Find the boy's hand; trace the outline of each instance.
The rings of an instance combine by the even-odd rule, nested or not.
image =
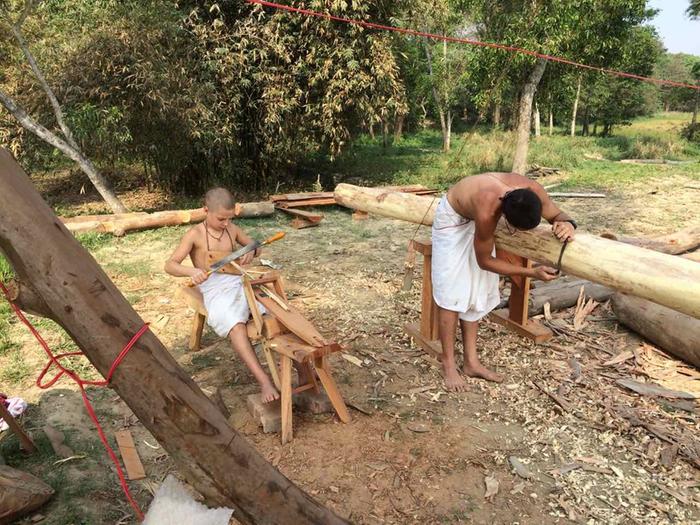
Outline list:
[[[190,276],[192,281],[194,285],[198,285],[202,283],[207,280],[208,276],[206,272],[205,271],[198,268],[195,268]]]
[[[255,251],[251,251],[242,256],[239,260],[241,265],[245,266],[246,265],[250,264],[253,260],[255,256]]]
[[[574,240],[574,233],[575,229],[571,223],[566,221],[555,221],[552,226],[552,230],[555,236],[562,242],[568,242]]]
[[[532,276],[530,277],[543,281],[550,281],[557,278],[557,270],[553,268],[546,266],[539,266],[532,269]]]

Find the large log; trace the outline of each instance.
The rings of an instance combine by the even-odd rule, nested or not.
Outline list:
[[[566,273],[599,283],[619,291],[642,297],[700,319],[700,267],[695,262],[591,235],[579,231],[574,242],[567,247],[562,262],[562,270]],[[432,224],[435,209],[438,201],[437,197],[427,197],[340,184],[335,191],[335,198],[339,204],[362,211],[428,225]],[[534,230],[511,234],[502,222],[497,229],[495,239],[497,247],[545,264],[556,265],[562,246],[553,235],[549,227],[541,226]]]
[[[612,303],[615,314],[622,323],[669,353],[695,366],[700,369],[700,320],[641,298],[619,293],[613,295]]]
[[[153,332],[145,332],[113,374],[111,386],[171,456],[181,472],[210,503],[235,508],[237,520],[243,523],[277,524],[281,523],[320,524],[345,522],[301,490],[264,459],[228,422],[218,409],[182,369]],[[31,283],[32,290],[39,295],[56,322],[61,325],[102,375],[106,375],[113,361],[144,322],[92,257],[63,225],[33,187],[28,178],[6,150],[0,149],[0,250],[12,265],[20,281]]]
[[[646,248],[660,252],[677,255],[694,249],[700,246],[700,225],[694,225],[673,233],[648,238],[636,237],[620,236],[610,233],[604,233],[602,237]]]
[[[535,288],[530,291],[529,306],[528,310],[531,315],[537,315],[543,313],[545,303],[549,303],[551,311],[557,311],[565,309],[575,305],[579,296],[581,287],[583,287],[585,296],[593,299],[598,302],[603,302],[609,299],[613,295],[614,291],[609,288],[602,285],[585,280],[564,278],[546,283],[541,283]]]
[[[117,236],[121,236],[130,231],[186,224],[203,221],[206,215],[202,208],[188,210],[176,210],[148,213],[139,212],[128,214],[97,216],[74,217],[66,219],[62,219],[68,230],[74,233],[85,232],[111,233]],[[273,215],[275,211],[274,204],[270,200],[260,202],[237,203],[235,207],[235,218],[249,218]]]

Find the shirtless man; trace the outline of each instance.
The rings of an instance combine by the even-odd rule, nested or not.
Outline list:
[[[443,351],[442,364],[446,387],[453,391],[464,391],[467,383],[457,369],[454,354],[456,325],[459,318],[462,331],[464,350],[463,375],[498,382],[504,380],[501,375],[484,367],[478,359],[476,345],[479,320],[496,307],[500,302],[498,274],[523,276],[548,281],[556,278],[556,270],[545,266],[524,268],[495,257],[494,235],[499,219],[503,216],[510,231],[529,230],[538,226],[542,217],[552,224],[552,232],[562,242],[573,241],[576,223],[555,205],[540,184],[516,173],[485,173],[464,178],[452,187],[438,204],[432,228],[432,273],[433,295],[439,309],[439,333]]]

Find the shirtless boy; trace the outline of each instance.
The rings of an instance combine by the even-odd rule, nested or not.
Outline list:
[[[235,202],[230,192],[223,188],[215,188],[208,191],[205,196],[205,207],[206,217],[204,222],[190,229],[184,236],[179,245],[165,264],[165,271],[171,275],[181,277],[190,277],[193,283],[198,286],[203,295],[204,303],[208,313],[207,322],[220,337],[228,337],[233,348],[249,369],[261,387],[263,401],[268,402],[278,399],[279,395],[272,382],[261,366],[247,336],[246,323],[251,316],[240,276],[220,273],[213,273],[207,278],[207,251],[233,252],[237,245],[245,246],[254,240],[231,222],[234,212]],[[238,264],[245,265],[251,262],[255,256],[259,255],[259,251],[248,253],[238,260]],[[193,268],[180,263],[189,255]],[[259,304],[262,313],[264,308]]]
[[[463,375],[498,382],[504,380],[501,375],[483,366],[478,359],[476,345],[479,320],[496,307],[500,302],[498,274],[523,276],[548,281],[556,278],[556,270],[545,266],[524,268],[495,257],[494,235],[499,219],[503,216],[510,230],[529,230],[538,226],[542,217],[552,224],[553,233],[562,242],[573,241],[576,223],[555,205],[540,184],[516,173],[485,173],[464,178],[452,187],[438,204],[432,228],[432,271],[433,295],[439,309],[439,334],[443,350],[442,364],[446,387],[453,391],[465,391],[466,383],[456,366],[454,351],[456,326],[459,318],[463,337],[464,351]]]

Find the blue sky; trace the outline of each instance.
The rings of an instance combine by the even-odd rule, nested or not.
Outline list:
[[[700,56],[700,21],[692,21],[687,18],[685,11],[689,4],[689,0],[649,0],[649,6],[660,11],[652,22],[656,28],[667,50],[672,53],[683,52]]]

